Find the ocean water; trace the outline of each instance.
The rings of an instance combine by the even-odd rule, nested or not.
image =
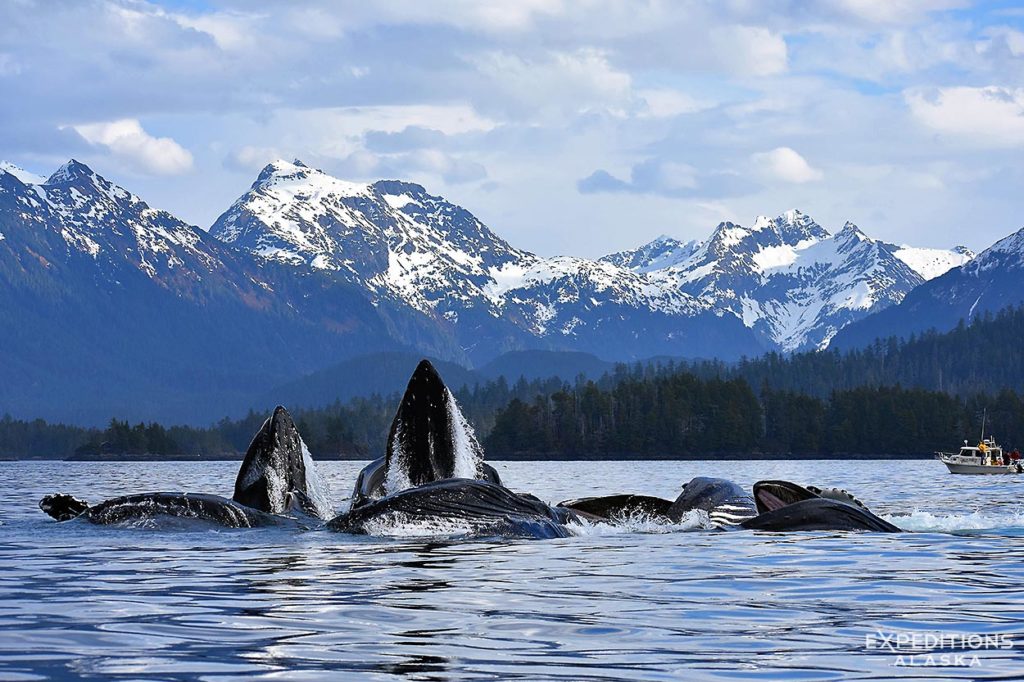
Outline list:
[[[237,463],[1,463],[6,483],[0,514],[0,679],[228,680],[465,679],[667,680],[1024,678],[1024,477],[950,476],[939,462],[715,462],[607,462],[493,463],[510,487],[553,501],[593,494],[633,491],[675,498],[681,484],[696,475],[725,476],[747,487],[758,479],[776,478],[849,488],[878,513],[911,532],[896,535],[828,532],[783,534],[705,530],[699,522],[665,527],[639,520],[620,526],[581,526],[574,537],[544,541],[458,539],[445,528],[384,528],[380,537],[354,537],[317,530],[228,530],[183,524],[120,529],[52,521],[35,507],[42,493],[66,491],[94,501],[134,491],[175,490],[231,494]],[[328,462],[319,465],[342,509],[360,463]]]

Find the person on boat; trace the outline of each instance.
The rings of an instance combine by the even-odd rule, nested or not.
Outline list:
[[[1002,464],[1007,467],[1010,463],[1010,457],[1009,453],[1004,450],[1002,453]]]
[[[1021,455],[1018,449],[1014,447],[1014,450],[1010,453],[1010,457],[1011,461],[1016,462],[1021,459]]]

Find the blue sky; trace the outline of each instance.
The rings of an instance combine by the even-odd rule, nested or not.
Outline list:
[[[833,231],[850,219],[874,237],[926,246],[964,244],[977,250],[1024,225],[1024,3],[888,0],[664,2],[585,0],[327,2],[62,0],[5,0],[0,9],[0,157],[44,175],[74,156],[152,203],[207,228],[275,157],[295,158],[349,180],[410,179],[469,208],[514,245],[548,255],[563,253],[591,256],[634,246],[662,234],[701,239],[722,219],[749,225],[756,216],[798,207]]]

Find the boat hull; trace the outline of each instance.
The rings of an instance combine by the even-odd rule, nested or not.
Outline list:
[[[989,465],[965,462],[961,461],[955,461],[941,456],[937,458],[944,463],[952,474],[983,475],[1017,474],[1022,472],[1023,467],[1019,464],[1001,465]]]

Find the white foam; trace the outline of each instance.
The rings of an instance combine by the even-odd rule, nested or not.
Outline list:
[[[488,524],[476,524],[466,519],[445,518],[441,517],[419,518],[412,518],[401,512],[394,512],[381,515],[367,522],[363,526],[364,531],[370,536],[397,538],[449,538],[477,534],[483,528]]]
[[[716,528],[709,518],[706,512],[699,510],[690,510],[678,522],[666,523],[664,519],[640,512],[621,517],[609,522],[593,522],[582,519],[567,524],[567,528],[574,536],[599,536],[637,533],[648,534],[657,534],[703,530],[711,530]]]
[[[305,474],[305,480],[307,496],[313,504],[319,518],[327,520],[334,516],[334,510],[331,504],[331,492],[328,484],[320,475],[309,450],[305,443],[300,438]]]
[[[472,427],[467,421],[458,406],[456,399],[446,386],[446,398],[454,450],[454,463],[453,476],[457,478],[464,478],[473,479],[479,476],[481,469],[480,449]]]
[[[888,515],[881,517],[906,531],[953,533],[967,531],[1001,529],[1015,529],[1024,530],[1024,507],[1010,510],[992,512],[978,511],[969,513],[937,514],[916,509],[908,515]]]
[[[285,512],[286,500],[285,495],[288,490],[287,482],[284,477],[284,467],[272,466],[268,466],[258,471],[265,478],[267,486],[267,494],[270,507],[269,511],[276,514],[280,514]]]
[[[412,483],[409,475],[407,458],[401,446],[401,436],[402,430],[401,423],[397,423],[392,441],[392,456],[389,462],[384,487],[387,496],[412,487]]]

